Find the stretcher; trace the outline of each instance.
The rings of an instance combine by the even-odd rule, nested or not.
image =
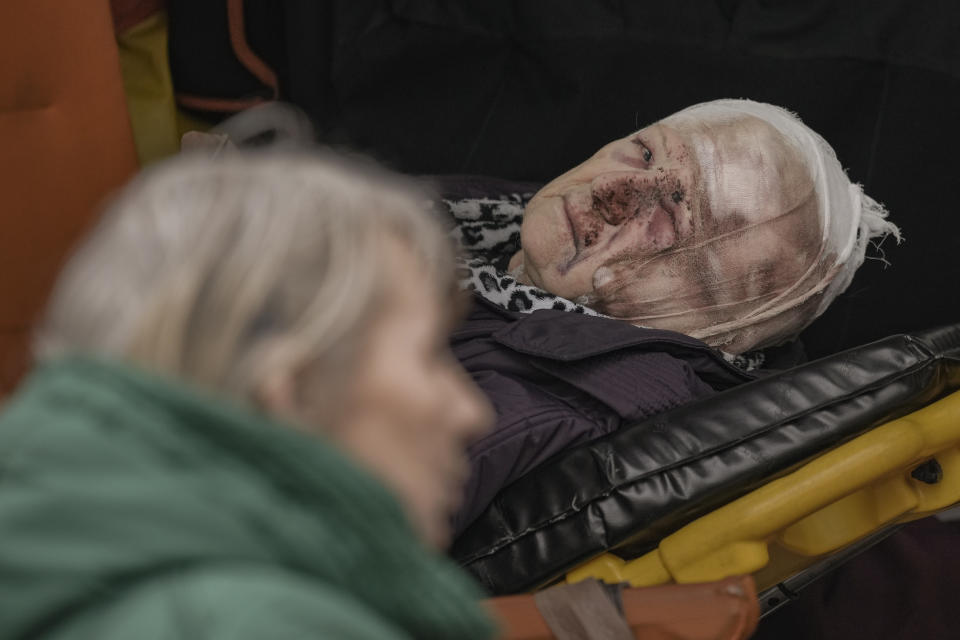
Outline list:
[[[938,512],[960,500],[960,392],[955,392],[923,409],[883,425],[812,460],[800,468],[696,520],[663,539],[653,551],[628,562],[607,553],[566,574],[570,582],[593,576],[612,583],[628,582],[635,587],[671,582],[705,582],[737,574],[755,573],[761,588],[778,583],[817,560],[895,525]]]
[[[753,574],[765,612],[780,606],[808,581],[911,520],[941,511],[960,500],[960,329],[959,325],[912,335],[895,336],[785,371],[650,419],[559,456],[502,491],[490,508],[455,543],[453,555],[494,593],[517,593],[561,581],[574,582],[588,577],[636,586],[713,581],[738,574]]]
[[[752,572],[761,590],[761,607],[771,611],[803,585],[911,519],[939,510],[958,500],[957,391],[960,386],[960,326],[914,335],[895,336],[772,376],[695,405],[683,407],[568,452],[505,489],[487,512],[458,540],[452,552],[492,593],[512,594],[589,576],[636,585],[693,582]],[[38,210],[76,213],[76,221],[61,236],[75,235],[97,200],[134,170],[133,140],[125,126],[118,77],[79,82],[73,68],[41,74],[77,91],[48,91],[65,102],[63,113],[79,116],[63,131],[30,139],[57,140],[54,152],[44,148],[37,158],[8,165],[29,172],[7,171],[7,184],[29,186],[29,196],[63,195],[59,203],[42,202]],[[129,100],[141,161],[169,152],[182,129],[172,124],[159,128],[149,111],[157,102]],[[65,25],[94,24],[86,41],[75,36],[77,50],[104,50],[105,63],[84,65],[102,71],[117,67],[104,6],[98,5],[97,20],[78,23],[65,7],[59,15],[63,33],[79,34]],[[159,21],[121,36],[121,65],[126,75],[144,75],[135,63],[157,55]],[[6,319],[0,341],[15,333],[18,352],[28,318]],[[58,244],[43,268],[47,281],[67,242],[57,235]],[[107,167],[90,153],[108,148],[116,166]],[[45,281],[15,284],[41,298]],[[56,60],[40,64],[45,69],[74,58],[62,52]],[[370,120],[398,130],[393,120],[374,114]],[[76,181],[61,180],[67,165],[76,172]],[[83,152],[61,153],[66,139]],[[46,106],[30,102],[23,117],[33,119],[33,108]],[[891,100],[902,94],[914,103],[914,92],[901,89]],[[428,157],[421,140],[417,141],[417,157]],[[95,167],[99,182],[88,179],[89,167]],[[101,137],[87,140],[86,131],[97,131]],[[38,59],[14,52],[11,59]],[[22,220],[42,220],[42,216],[23,215]],[[891,160],[899,177],[904,166]],[[16,309],[40,306],[37,300]],[[173,104],[165,88],[164,105]],[[160,67],[166,88],[169,75]],[[391,109],[390,100],[375,98]],[[108,129],[117,139],[102,137]],[[493,157],[502,164],[501,149]]]

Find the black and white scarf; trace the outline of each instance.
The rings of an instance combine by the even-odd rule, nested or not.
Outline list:
[[[510,258],[520,250],[520,232],[524,207],[534,194],[531,193],[505,195],[500,198],[479,198],[442,201],[457,224],[450,233],[461,251],[459,267],[461,289],[475,292],[496,305],[511,311],[530,312],[541,309],[553,309],[593,315],[601,315],[592,309],[534,286],[522,284],[506,270]]]

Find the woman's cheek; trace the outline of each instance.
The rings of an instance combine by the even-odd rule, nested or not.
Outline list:
[[[611,265],[598,268],[594,276],[595,292],[597,296],[596,307],[602,312],[619,317],[642,315],[651,316],[661,314],[676,305],[675,298],[680,295],[686,298],[691,285],[684,266],[673,261],[657,258],[639,260],[627,258]]]

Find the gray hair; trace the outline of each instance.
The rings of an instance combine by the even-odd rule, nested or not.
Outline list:
[[[423,286],[434,287],[440,296],[454,291],[454,264],[451,246],[439,225],[428,215],[429,197],[405,180],[336,156],[273,153],[239,154],[216,160],[182,156],[144,172],[121,193],[63,270],[35,338],[34,353],[40,361],[76,352],[119,357],[243,399],[252,399],[267,376],[276,371],[296,371],[316,365],[337,377],[356,354],[365,325],[380,311],[388,268],[385,245],[392,240],[411,249],[425,269]]]

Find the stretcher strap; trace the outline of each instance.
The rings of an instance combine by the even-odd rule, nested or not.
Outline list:
[[[574,584],[563,584],[535,593],[534,598],[537,607],[556,638],[560,640],[631,640],[634,636],[621,610],[614,604],[605,587],[595,580],[588,580]]]

